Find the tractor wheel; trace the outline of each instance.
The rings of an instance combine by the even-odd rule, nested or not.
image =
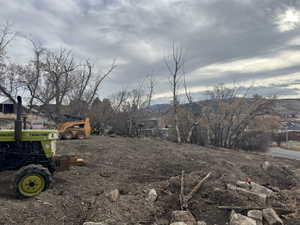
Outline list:
[[[64,132],[63,134],[63,138],[67,140],[69,140],[73,138],[73,134],[72,133],[67,131],[68,132]]]
[[[33,197],[38,195],[42,192],[46,190],[49,186],[52,180],[51,175],[47,168],[43,167],[44,166],[31,164],[22,168],[16,173],[14,185],[14,189],[18,198],[23,199],[21,198],[26,198]]]
[[[78,140],[79,139],[81,140],[85,139],[85,135],[84,132],[78,132],[76,136]]]

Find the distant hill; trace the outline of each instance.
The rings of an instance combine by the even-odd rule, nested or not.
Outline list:
[[[278,114],[299,115],[300,118],[300,99],[276,99],[275,102],[274,109]],[[184,104],[184,106],[188,108],[193,112],[195,113],[200,112],[202,107],[213,103],[209,100],[202,100],[204,101],[200,101],[190,104]],[[171,107],[171,105],[169,104],[155,104],[150,107],[150,111],[157,113],[164,113],[168,111]]]
[[[160,113],[164,113],[168,111],[168,109],[172,106],[169,104],[154,104],[156,105],[151,105],[149,109],[151,112]]]
[[[275,100],[275,108],[274,108],[277,113],[282,114],[294,114],[299,115],[300,113],[300,99],[277,99],[279,100]]]

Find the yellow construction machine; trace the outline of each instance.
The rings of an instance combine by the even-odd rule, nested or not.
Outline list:
[[[59,135],[61,139],[84,139],[90,136],[91,134],[91,127],[90,120],[88,117],[84,119],[83,118],[73,117],[68,117],[70,118],[69,121],[63,122],[58,125],[58,129]]]

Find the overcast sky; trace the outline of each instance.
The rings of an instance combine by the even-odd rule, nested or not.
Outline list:
[[[9,51],[10,60],[14,62],[25,63],[32,57],[31,46],[22,36],[29,36],[40,41],[48,48],[56,48],[63,47],[71,49],[78,58],[90,58],[100,71],[116,57],[118,66],[111,78],[105,82],[101,91],[101,96],[105,97],[122,88],[132,88],[148,74],[153,74],[157,80],[156,91],[156,102],[168,101],[169,91],[168,75],[164,62],[165,56],[169,54],[172,41],[183,47],[185,60],[185,69],[190,90],[195,96],[201,97],[204,91],[218,84],[252,85],[259,94],[268,95],[275,94],[282,97],[300,97],[300,1],[294,0],[25,0],[0,0],[0,20],[13,22],[13,28],[19,35],[10,46]]]

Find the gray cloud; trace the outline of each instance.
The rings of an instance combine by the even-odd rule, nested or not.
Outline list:
[[[216,0],[95,0],[31,0],[25,1],[18,0],[14,1],[1,1],[0,19],[12,21],[16,30],[23,35],[30,35],[42,41],[47,47],[54,48],[63,46],[71,49],[80,58],[91,58],[99,69],[104,68],[116,57],[119,62],[119,66],[110,80],[104,84],[101,96],[107,96],[123,87],[132,87],[147,74],[153,73],[158,81],[157,92],[162,93],[168,91],[167,73],[163,60],[170,50],[170,43],[174,41],[183,47],[186,60],[185,71],[192,76],[187,78],[191,87],[206,87],[221,83],[239,82],[252,80],[259,84],[261,79],[272,78],[276,79],[281,76],[287,76],[298,71],[300,64],[277,69],[252,73],[234,72],[223,71],[213,77],[202,75],[198,77],[195,71],[212,64],[217,64],[233,62],[244,59],[261,58],[268,56],[275,56],[284,51],[299,51],[300,43],[291,45],[287,43],[293,39],[300,37],[300,29],[296,28],[286,32],[280,32],[276,24],[277,16],[289,7],[300,9],[299,3],[295,1],[265,0],[230,0],[226,1]],[[30,45],[18,37],[10,48],[11,61],[23,62],[31,58]],[[285,95],[295,95],[295,91],[287,86],[273,89]],[[264,87],[257,86],[257,92],[261,89],[268,90]]]

